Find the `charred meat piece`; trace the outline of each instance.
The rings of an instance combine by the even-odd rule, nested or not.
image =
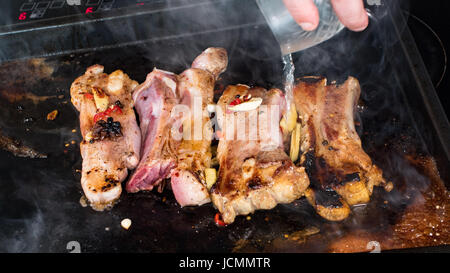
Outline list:
[[[332,190],[312,189],[313,187],[306,189],[305,195],[308,201],[315,209],[318,214],[324,218],[330,221],[340,221],[348,217],[351,211],[349,206],[336,192]]]
[[[14,156],[18,157],[39,158],[47,158],[47,155],[39,152],[32,148],[25,145],[18,139],[3,135],[2,131],[0,129],[0,149],[2,149],[11,152]]]
[[[220,212],[225,223],[232,223],[237,215],[245,215],[260,209],[271,209],[279,203],[289,203],[301,197],[309,184],[308,178],[303,167],[296,167],[284,150],[282,142],[282,135],[279,125],[282,114],[287,106],[283,93],[277,89],[266,90],[262,88],[250,88],[244,85],[228,86],[218,103],[218,122],[222,130],[217,153],[220,166],[217,182],[211,188],[211,200]]]
[[[178,88],[181,99],[180,100],[181,105],[187,106],[188,112],[183,122],[183,138],[177,152],[177,167],[172,171],[171,182],[171,187],[177,201],[182,206],[202,205],[211,201],[205,179],[205,169],[210,167],[211,161],[211,143],[213,135],[213,129],[206,106],[213,104],[214,87],[215,81],[220,73],[226,69],[227,63],[227,54],[225,49],[219,48],[208,48],[193,61],[192,68],[186,70],[180,75]]]
[[[361,147],[361,141],[355,129],[354,120],[354,111],[360,95],[360,89],[359,82],[351,76],[340,86],[334,84],[328,85],[325,78],[319,78],[302,79],[294,88],[294,99],[301,123],[300,157],[300,164],[307,169],[311,185],[307,195],[308,200],[317,210],[320,215],[329,220],[341,220],[347,217],[350,212],[349,206],[369,202],[374,186],[388,185],[382,176],[382,171],[375,165]],[[335,201],[328,204],[323,203],[324,198],[317,197],[327,195],[334,196]]]
[[[81,154],[83,159],[81,183],[84,192],[92,207],[97,210],[101,210],[111,205],[120,195],[122,190],[121,183],[126,177],[129,169],[134,169],[138,164],[140,157],[141,134],[138,126],[133,108],[132,91],[138,84],[121,71],[118,70],[110,74],[103,73],[104,67],[100,65],[95,65],[88,68],[86,72],[72,83],[71,90],[71,100],[73,104],[80,113],[80,124],[83,140],[80,144]]]
[[[170,177],[170,171],[176,166],[176,154],[180,141],[172,136],[171,126],[178,118],[171,115],[172,110],[175,105],[179,103],[177,91],[178,76],[170,72],[155,69],[147,75],[146,81],[136,88],[133,98],[140,121],[140,126],[142,135],[141,160],[138,166],[127,183],[126,188],[127,192],[137,192],[141,190],[151,190],[164,179]]]
[[[316,209],[317,213],[326,219],[332,221],[339,221],[348,217],[351,211],[349,206],[347,203],[330,185],[334,185],[340,181],[331,168],[326,163],[323,158],[317,158],[314,153],[314,151],[310,151],[302,156],[302,164],[305,168],[310,180],[310,185],[305,195],[310,204]]]

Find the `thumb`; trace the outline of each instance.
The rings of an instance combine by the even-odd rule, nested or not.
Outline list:
[[[356,31],[361,31],[365,29],[368,25],[369,21],[367,14],[364,8],[363,0],[331,0],[332,5],[339,19],[345,26],[351,30]]]

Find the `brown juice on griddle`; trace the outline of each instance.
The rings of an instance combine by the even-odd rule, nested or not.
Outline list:
[[[319,217],[303,197],[290,204],[281,204],[272,210],[260,210],[249,216],[238,217],[232,225],[222,228],[215,225],[214,216],[217,211],[210,204],[199,207],[179,208],[169,189],[161,193],[151,192],[134,195],[123,193],[117,207],[101,214],[79,205],[81,193],[79,188],[81,161],[78,145],[64,146],[71,140],[81,141],[78,129],[77,114],[69,100],[68,87],[75,77],[88,66],[99,61],[97,52],[89,55],[81,54],[74,57],[54,58],[43,63],[22,61],[2,65],[1,80],[1,135],[22,140],[22,144],[49,155],[46,159],[18,158],[8,152],[3,153],[3,181],[5,205],[3,211],[14,217],[11,223],[22,221],[30,223],[32,234],[51,234],[57,238],[48,245],[42,241],[46,250],[64,250],[67,242],[83,234],[83,241],[92,245],[89,249],[111,249],[115,251],[145,251],[164,252],[195,248],[198,252],[213,251],[258,252],[348,252],[369,251],[377,247],[382,250],[445,245],[450,243],[450,195],[445,186],[445,176],[440,174],[433,157],[426,151],[417,151],[420,142],[413,132],[398,127],[398,121],[392,122],[390,129],[400,133],[387,136],[382,135],[383,144],[369,145],[379,138],[381,130],[370,125],[371,116],[361,121],[359,133],[366,151],[394,184],[394,189],[388,193],[377,187],[368,204],[352,208],[352,214],[342,222],[329,222]],[[146,70],[136,66],[136,62],[131,61],[121,63],[123,69],[144,79]],[[35,233],[33,215],[45,216],[45,225],[40,226],[42,233]],[[136,219],[130,231],[124,232],[119,223],[124,218]],[[379,105],[368,99],[359,110],[362,114]],[[47,114],[55,108],[60,112],[55,120],[50,121],[46,119]],[[376,115],[376,122],[388,125],[380,116],[392,114],[384,111]],[[26,244],[42,243],[33,236]],[[40,64],[50,65],[57,68],[54,73]],[[370,86],[363,86],[362,93],[370,93]],[[114,62],[108,66],[112,69],[120,66]],[[23,196],[30,197],[29,203],[23,202]],[[39,205],[38,213],[33,210],[34,204]],[[27,117],[33,117],[34,121],[24,122]],[[56,231],[64,227],[65,234]]]
[[[400,160],[406,164],[405,168],[399,173],[391,173],[385,168],[385,172],[394,183],[394,193],[387,193],[376,188],[369,203],[353,207],[351,216],[341,222],[319,221],[314,226],[307,222],[305,227],[291,228],[284,229],[284,235],[280,237],[267,237],[263,244],[264,248],[260,249],[257,242],[251,240],[239,240],[235,246],[234,252],[251,252],[256,251],[281,252],[362,252],[445,245],[450,243],[450,194],[440,176],[434,158],[414,151],[402,155]],[[283,68],[282,82],[287,102],[287,114],[293,100],[294,74],[295,68],[291,54],[282,56]],[[383,158],[388,158],[396,149],[387,143]],[[303,198],[285,207],[305,207]],[[403,172],[410,172],[416,170],[416,175],[403,175]],[[377,152],[367,151],[371,155]],[[393,140],[394,144],[400,140]],[[408,146],[415,146],[410,142]],[[271,219],[267,218],[269,224]]]

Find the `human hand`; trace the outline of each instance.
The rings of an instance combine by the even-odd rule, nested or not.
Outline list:
[[[351,30],[356,31],[363,31],[368,25],[368,17],[362,0],[331,0],[331,3],[335,12],[341,23]],[[304,30],[309,31],[316,29],[319,23],[319,15],[318,10],[313,1],[314,0],[283,0],[285,5],[295,20]]]

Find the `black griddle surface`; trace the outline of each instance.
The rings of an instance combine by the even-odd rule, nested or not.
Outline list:
[[[326,43],[295,55],[296,76],[321,75],[340,82],[350,75],[360,79],[362,94],[357,118],[361,123],[357,130],[361,137],[364,148],[396,188],[390,193],[377,189],[368,205],[355,208],[352,216],[340,223],[328,222],[319,217],[303,198],[287,205],[279,205],[271,211],[258,211],[249,218],[239,216],[234,224],[224,228],[214,225],[215,210],[210,204],[194,208],[180,208],[176,203],[171,192],[166,190],[161,194],[156,192],[123,193],[118,204],[109,211],[97,212],[88,207],[82,207],[79,201],[82,195],[80,180],[81,158],[79,148],[80,135],[77,110],[70,103],[69,87],[73,80],[84,72],[88,66],[98,63],[104,65],[107,74],[119,68],[140,83],[154,67],[181,73],[202,50],[211,46],[224,46],[229,52],[229,67],[217,85],[242,83],[267,87],[281,87],[282,64],[278,48],[268,28],[262,24],[240,28],[132,45],[50,57],[4,63],[0,67],[1,82],[0,125],[2,134],[21,140],[23,144],[48,155],[46,159],[19,158],[6,151],[0,151],[0,226],[0,252],[69,252],[71,241],[79,242],[82,252],[321,252],[328,250],[330,243],[357,230],[388,237],[392,235],[392,227],[401,217],[406,208],[430,188],[432,181],[422,170],[407,160],[407,155],[428,157],[432,155],[431,145],[433,132],[426,120],[414,118],[408,110],[408,101],[398,74],[399,69],[389,62],[394,54],[389,50],[397,43],[374,34],[373,28],[359,34],[345,31]],[[285,236],[304,229],[321,231],[298,241],[290,240]],[[119,226],[123,218],[130,218],[133,224],[128,231]],[[55,109],[60,112],[54,121],[46,121],[46,114]],[[15,98],[14,94],[28,94],[27,99]],[[264,45],[259,42],[261,36],[269,37]],[[36,100],[31,94],[46,99]]]

